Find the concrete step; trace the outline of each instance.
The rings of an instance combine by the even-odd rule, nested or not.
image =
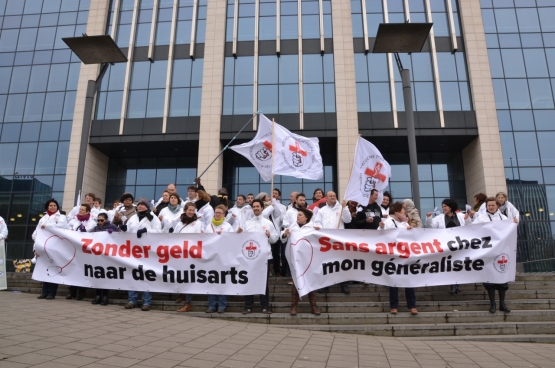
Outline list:
[[[555,343],[555,334],[529,334],[531,335],[524,334],[520,335],[472,335],[450,336],[438,336],[426,337],[426,341],[472,341],[495,342],[522,342],[531,343],[529,342],[538,343]],[[400,337],[400,341],[407,340],[421,340],[423,337]]]

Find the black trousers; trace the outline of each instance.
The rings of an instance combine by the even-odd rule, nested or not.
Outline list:
[[[70,295],[75,298],[78,293],[84,295],[85,295],[86,291],[86,288],[82,287],[74,286],[69,286]]]
[[[416,308],[416,301],[415,292],[414,288],[405,288],[405,295],[407,303],[407,306],[409,309]],[[399,304],[398,292],[398,288],[396,287],[390,287],[389,289],[390,305],[390,309],[397,309]]]
[[[105,296],[107,297],[108,295],[109,290],[105,289],[96,289],[96,296],[102,297],[101,298]]]
[[[268,280],[266,283],[265,294],[260,294],[260,301],[261,309],[269,309],[269,295]],[[251,311],[254,307],[254,295],[246,295],[244,296],[245,304],[245,308],[247,309],[251,309]],[[268,270],[265,272],[268,272],[270,265],[268,265]]]
[[[55,296],[57,292],[58,286],[58,284],[46,282],[43,282],[42,287],[42,294],[45,295],[50,295]]]
[[[280,246],[281,266],[281,272],[280,272],[282,276],[286,276],[290,275],[290,269],[286,256],[286,247],[287,243],[285,241],[285,243],[280,241]]]
[[[508,287],[508,283],[500,284],[487,283],[483,283],[483,287],[484,286],[486,290],[508,290],[509,286]]]
[[[273,265],[273,270],[276,275],[281,272],[281,267],[280,263],[281,255],[281,244],[283,243],[279,239],[276,243],[271,245],[272,252],[272,256],[273,260],[271,261]]]

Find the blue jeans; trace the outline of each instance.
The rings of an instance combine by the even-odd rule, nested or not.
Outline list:
[[[227,306],[227,299],[226,295],[209,295],[208,298],[208,308],[214,310],[225,310]],[[218,304],[218,308],[216,308],[216,304]]]
[[[414,288],[405,288],[405,295],[408,309],[416,308],[416,299],[415,292]],[[398,292],[398,288],[396,287],[390,287],[389,289],[390,303],[390,309],[397,309],[399,304]]]
[[[133,304],[134,305],[138,304],[137,303],[138,293],[140,292],[136,291],[128,291],[128,302]],[[150,306],[152,297],[152,293],[145,291],[143,292],[142,293],[143,305],[146,306]]]

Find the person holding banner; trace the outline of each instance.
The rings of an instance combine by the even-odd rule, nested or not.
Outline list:
[[[389,208],[389,215],[385,221],[380,222],[378,230],[397,229],[404,229],[409,230],[413,227],[409,224],[409,220],[406,215],[404,207],[402,202],[394,202]],[[414,288],[407,288],[405,290],[405,295],[408,309],[410,309],[410,313],[413,315],[419,314],[416,308],[416,297]],[[389,287],[390,307],[390,313],[394,315],[398,313],[399,298],[398,297],[398,287]]]
[[[382,217],[382,208],[377,202],[379,195],[378,189],[372,189],[369,198],[367,206],[362,207],[361,211],[357,213],[357,217],[355,221],[358,229],[362,229],[377,230]]]
[[[383,197],[382,202],[380,206],[381,207],[381,211],[383,218],[387,218],[389,214],[389,208],[392,203],[392,198],[390,193],[386,191],[383,193]]]
[[[205,233],[213,233],[219,235],[225,232],[234,232],[233,228],[229,223],[225,221],[225,214],[228,208],[224,205],[218,205],[214,211],[214,216],[211,221],[211,224],[205,228]],[[208,308],[205,313],[215,313],[216,311],[219,313],[224,313],[227,306],[227,299],[226,295],[208,295]]]
[[[254,217],[246,222],[245,229],[239,228],[237,232],[240,233],[244,231],[247,232],[263,232],[268,237],[268,241],[267,245],[268,249],[268,261],[272,260],[271,244],[275,243],[278,239],[279,235],[273,223],[264,217],[263,214],[264,205],[263,201],[259,199],[254,199],[252,205]],[[269,307],[269,291],[267,279],[267,275],[270,267],[268,262],[266,271],[266,285],[265,294],[260,295],[261,312],[265,314],[271,314],[271,311]],[[251,314],[254,307],[254,295],[247,295],[245,298],[245,308],[242,314]]]
[[[442,202],[442,209],[443,213],[432,218],[432,212],[427,213],[426,218],[426,227],[429,228],[443,229],[461,226],[469,225],[472,223],[471,214],[468,213],[464,215],[460,213],[458,205],[456,201],[452,199],[444,199]],[[450,286],[451,288],[449,292],[451,295],[462,292],[458,283]]]
[[[125,192],[119,201],[123,204],[115,210],[115,214],[113,218],[112,223],[113,223],[121,227],[125,225],[130,218],[136,213],[136,208],[133,203],[134,199],[132,194],[128,192]]]
[[[94,206],[94,202],[96,198],[95,194],[93,193],[87,193],[85,196],[85,203],[89,205],[92,208]],[[67,216],[68,221],[70,221],[75,217],[76,217],[79,212],[80,208],[80,204],[78,204],[71,210]],[[77,199],[80,199],[80,195],[79,198]]]
[[[414,228],[423,228],[423,224],[418,210],[415,206],[413,201],[410,199],[404,199],[403,202],[406,214],[409,220],[409,224]]]
[[[173,233],[174,229],[177,225],[183,212],[181,205],[181,200],[179,194],[176,192],[169,195],[169,204],[159,212],[159,218],[161,222],[162,226],[162,233]]]
[[[97,225],[90,232],[102,232],[104,231],[110,234],[114,232],[120,232],[119,228],[115,225],[110,223],[108,219],[108,214],[103,212],[98,214],[97,221]],[[96,297],[92,300],[91,304],[96,305],[100,304],[102,306],[106,306],[108,303],[108,296],[109,290],[105,289],[96,289]]]
[[[91,232],[95,228],[96,224],[95,220],[91,214],[91,207],[87,204],[82,204],[79,209],[78,214],[71,220],[70,220],[68,225],[70,230],[82,232]],[[78,300],[82,300],[84,297],[86,292],[86,288],[82,287],[74,286],[69,286],[70,293],[66,296],[67,301],[68,300],[74,299]]]
[[[149,233],[161,233],[161,224],[159,219],[150,209],[151,203],[145,198],[140,198],[136,208],[137,212],[129,219],[125,225],[120,226],[120,230],[132,233],[136,233],[138,238],[142,238],[142,234]],[[128,302],[125,306],[125,309],[134,309],[137,303],[138,291],[132,291],[128,291]],[[143,300],[143,304],[141,308],[142,311],[149,311],[152,296],[150,292],[144,290],[142,293]]]
[[[313,193],[313,199],[312,197],[313,203],[307,208],[313,212],[314,216],[318,213],[319,209],[325,206],[326,200],[327,200],[322,189],[318,188],[316,188]]]
[[[244,227],[247,220],[251,219],[254,215],[251,207],[248,203],[245,195],[239,194],[237,197],[235,206],[229,210],[227,215],[226,220],[233,228],[234,233],[240,227]]]
[[[170,201],[170,194],[171,194],[167,189],[163,191],[162,196],[158,202],[153,207],[153,212],[155,213],[159,213],[169,205]]]
[[[55,227],[63,229],[69,229],[66,216],[61,214],[59,210],[59,205],[57,201],[52,198],[45,203],[45,209],[46,213],[39,221],[35,230],[32,235],[32,239],[35,241],[39,230],[51,227]],[[54,299],[58,288],[58,284],[46,282],[43,282],[42,287],[42,291],[38,298],[39,299],[45,299],[49,300]],[[37,245],[35,242],[33,249],[34,250]]]
[[[287,229],[293,226],[297,223],[297,215],[300,209],[306,209],[306,197],[304,193],[297,193],[295,200],[292,207],[287,210],[283,218],[283,222],[282,224],[284,229]]]
[[[515,208],[513,204],[508,201],[508,195],[504,192],[498,192],[495,197],[497,202],[499,206],[499,211],[508,218],[512,218],[513,220],[516,216],[516,218],[519,219],[519,211]]]
[[[497,290],[499,295],[499,310],[506,313],[510,313],[510,309],[505,305],[505,298],[506,292],[509,288],[508,283],[499,284],[491,283],[483,283],[484,288],[487,290],[490,301],[490,306],[489,313],[496,313],[495,291]],[[486,212],[478,215],[474,222],[475,224],[480,223],[485,223],[493,221],[503,221],[509,219],[499,211],[499,206],[495,197],[489,197],[485,200],[486,208]],[[518,219],[515,215],[511,221],[518,224]]]
[[[212,219],[214,215],[214,211],[210,204],[211,200],[211,196],[207,192],[203,190],[197,190],[197,199],[195,203],[197,217],[202,223],[203,228],[205,228],[210,224]]]
[[[282,232],[281,237],[282,242],[287,243],[289,235],[293,232],[299,232],[314,229],[310,222],[314,214],[309,210],[305,208],[299,208],[297,212],[297,220],[292,225],[288,227]],[[292,300],[291,303],[290,315],[295,316],[297,313],[297,309],[300,298],[299,294],[295,285],[293,285],[291,291]],[[311,291],[308,295],[311,308],[311,313],[317,316],[321,314],[316,304],[316,298],[317,294],[316,291]]]

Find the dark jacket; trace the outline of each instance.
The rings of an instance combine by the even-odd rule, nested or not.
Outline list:
[[[377,203],[373,203],[363,207],[361,211],[357,213],[357,217],[354,221],[358,229],[372,229],[377,230],[382,217],[381,207]],[[370,223],[366,222],[366,218],[368,217],[370,212],[374,212],[374,221]]]
[[[120,230],[117,225],[110,223],[110,221],[105,222],[105,223],[103,227],[99,227],[97,224],[91,231],[92,232],[97,232],[108,231],[109,229],[113,231],[111,232],[119,232]]]

